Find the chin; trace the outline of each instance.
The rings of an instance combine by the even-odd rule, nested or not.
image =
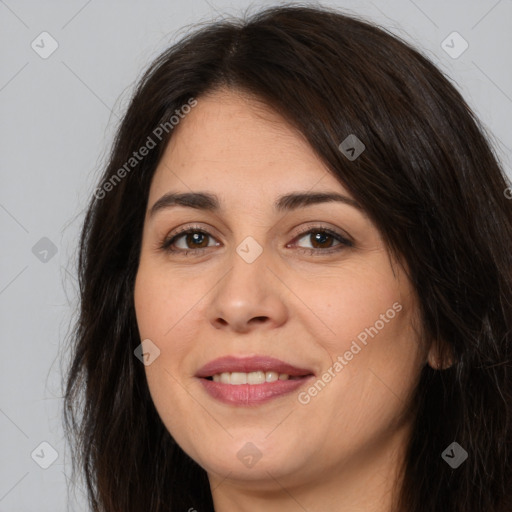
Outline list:
[[[279,478],[300,471],[307,458],[302,450],[298,451],[297,444],[286,446],[281,439],[265,440],[260,433],[261,441],[250,441],[251,436],[245,436],[243,441],[236,441],[232,438],[225,444],[211,443],[216,447],[214,451],[210,451],[201,456],[198,462],[208,473],[216,474],[224,478],[229,474],[229,478],[251,481],[272,480],[272,477]]]

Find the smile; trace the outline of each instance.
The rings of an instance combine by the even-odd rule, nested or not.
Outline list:
[[[252,385],[275,382],[278,380],[284,381],[292,378],[292,380],[302,378],[299,376],[291,376],[285,373],[280,373],[273,371],[256,371],[251,373],[239,372],[225,372],[216,374],[209,378],[215,382],[220,382],[224,384],[230,384],[235,385],[248,384]]]
[[[258,405],[293,392],[310,381],[315,376],[310,369],[303,369],[269,356],[256,356],[244,357],[226,356],[214,360],[202,367],[196,374],[209,397],[226,404],[241,406]]]

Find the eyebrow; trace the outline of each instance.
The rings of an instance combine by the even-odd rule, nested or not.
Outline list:
[[[221,210],[220,202],[217,195],[203,192],[175,193],[170,192],[165,194],[153,204],[149,211],[149,217],[153,216],[159,211],[177,206],[187,207],[196,209],[216,212]],[[274,204],[274,209],[279,212],[285,212],[295,210],[301,207],[330,202],[339,202],[353,207],[363,211],[363,208],[354,200],[341,194],[328,192],[322,193],[297,192],[284,195],[279,197]]]

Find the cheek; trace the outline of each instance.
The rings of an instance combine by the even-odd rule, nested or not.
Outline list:
[[[183,381],[180,372],[190,351],[190,343],[191,331],[197,323],[193,318],[194,311],[193,307],[204,294],[195,287],[187,287],[155,267],[141,264],[136,279],[134,293],[134,302],[137,322],[141,339],[151,339],[160,350],[158,358],[144,368],[150,394],[155,407],[167,430],[173,434],[187,431],[194,438],[194,428],[189,416],[199,415],[200,411],[194,409],[194,402],[186,389],[187,383]],[[190,453],[195,453],[193,445],[185,442]],[[180,414],[174,413],[181,410]]]
[[[319,290],[312,291],[309,297],[317,308],[318,314],[329,328],[326,335],[318,338],[329,355],[324,372],[336,374],[327,390],[318,393],[317,407],[332,412],[332,423],[357,437],[356,432],[364,433],[393,424],[407,402],[421,371],[423,353],[413,323],[415,317],[416,303],[408,283],[396,279],[391,271],[387,274],[367,268],[364,272],[351,272],[330,280],[332,286],[327,296]],[[333,411],[344,410],[348,406],[354,414],[346,417]]]
[[[369,268],[355,270],[345,269],[341,272],[335,273],[323,280],[303,289],[304,301],[313,313],[312,317],[321,332],[325,333],[321,338],[325,349],[332,353],[338,354],[350,349],[351,342],[359,336],[364,340],[366,329],[374,332],[372,328],[377,322],[377,330],[384,332],[393,329],[404,315],[406,304],[400,286],[392,274],[388,275]]]
[[[185,410],[189,407],[190,397],[185,390],[193,378],[194,359],[198,356],[195,343],[201,339],[199,332],[205,322],[200,318],[208,292],[215,285],[200,274],[193,279],[180,276],[179,272],[167,272],[162,267],[147,263],[140,265],[135,284],[134,295],[134,302],[138,327],[141,340],[149,339],[159,348],[159,357],[150,365],[144,367],[150,392],[156,406],[169,429],[173,427],[177,417],[167,416],[171,410]]]
[[[190,280],[182,280],[178,275],[147,266],[140,267],[136,278],[134,294],[134,302],[137,321],[141,337],[154,338],[162,341],[171,337],[176,328],[190,321],[194,308],[207,293],[207,287],[204,279]]]
[[[348,401],[361,418],[376,417],[381,414],[395,394],[405,401],[414,385],[421,369],[424,354],[413,326],[416,304],[410,286],[401,273],[398,279],[385,264],[355,268],[345,268],[343,272],[331,275],[325,284],[319,283],[303,290],[307,295],[308,305],[315,314],[314,325],[310,330],[317,334],[314,338],[317,346],[328,354],[323,371],[337,375],[321,400],[333,403]]]

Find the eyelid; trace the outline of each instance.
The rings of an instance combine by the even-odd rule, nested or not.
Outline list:
[[[212,238],[216,238],[208,229],[204,228],[199,225],[195,224],[191,224],[180,227],[173,231],[168,235],[165,236],[162,241],[158,244],[158,248],[163,250],[172,251],[168,248],[177,238],[192,232],[197,232],[202,233]],[[197,249],[178,249],[174,252],[178,252],[193,251]]]
[[[305,235],[315,231],[320,231],[325,232],[337,238],[341,239],[341,241],[348,245],[353,246],[355,242],[351,236],[347,233],[339,228],[331,228],[325,225],[320,221],[316,222],[312,221],[313,222],[308,222],[306,226],[301,229],[294,237],[292,241],[294,241],[300,238]]]
[[[299,251],[317,255],[327,254],[341,250],[340,247],[353,247],[354,243],[352,237],[342,230],[332,228],[325,226],[319,221],[317,222],[311,221],[298,232],[295,234],[291,242],[287,243],[286,247],[288,247],[310,233],[319,232],[324,232],[339,242],[338,245],[324,249],[298,247]],[[208,230],[196,224],[182,226],[166,237],[158,244],[158,249],[168,252],[185,255],[189,253],[204,253],[204,250],[214,246],[208,246],[203,248],[181,249],[170,249],[171,245],[179,238],[190,233],[201,233],[211,238],[216,240],[215,236],[211,234]]]

